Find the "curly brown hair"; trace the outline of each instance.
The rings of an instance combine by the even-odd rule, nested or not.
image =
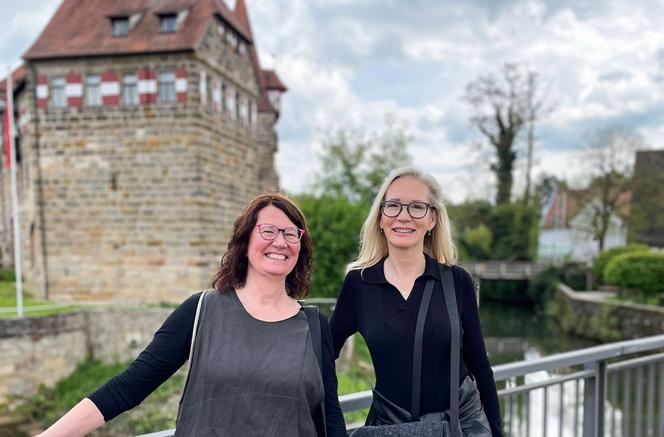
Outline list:
[[[308,295],[311,279],[313,246],[303,213],[290,199],[279,193],[266,193],[257,196],[246,206],[235,221],[233,235],[221,260],[220,266],[213,279],[211,287],[222,292],[230,287],[241,287],[245,285],[248,266],[247,250],[251,234],[255,227],[259,212],[268,205],[272,205],[284,212],[289,219],[299,228],[305,231],[300,241],[300,251],[296,265],[286,278],[286,292],[291,298],[300,299]]]

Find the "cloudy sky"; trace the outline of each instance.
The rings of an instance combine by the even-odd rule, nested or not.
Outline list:
[[[483,74],[496,73],[503,62],[522,62],[539,74],[545,99],[552,110],[537,127],[535,174],[550,173],[574,181],[582,181],[585,169],[580,151],[589,133],[602,127],[617,124],[642,134],[649,148],[664,148],[664,3],[660,0],[570,0],[548,1],[524,0],[476,0],[454,1],[427,0],[246,0],[263,67],[276,69],[289,90],[284,97],[280,122],[277,164],[283,188],[295,193],[309,187],[315,172],[323,134],[342,127],[374,132],[383,128],[386,114],[398,118],[412,138],[409,149],[416,165],[435,175],[451,200],[493,196],[493,186],[487,154],[479,145],[484,139],[470,126],[468,106],[462,99],[466,84]],[[60,0],[0,0],[0,29],[0,69],[4,73],[32,43],[57,6]],[[516,190],[523,186],[523,159],[518,166]]]

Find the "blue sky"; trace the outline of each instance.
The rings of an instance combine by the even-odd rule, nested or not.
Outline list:
[[[388,113],[405,125],[412,139],[409,150],[416,164],[437,177],[449,199],[491,198],[494,184],[488,168],[491,154],[480,146],[484,140],[470,125],[467,105],[462,99],[466,84],[480,75],[496,72],[505,61],[522,62],[539,73],[546,100],[554,108],[538,126],[534,174],[551,173],[580,184],[586,171],[581,150],[589,132],[610,124],[618,124],[641,133],[648,148],[664,148],[664,31],[664,2],[659,0],[549,1],[527,0],[494,1],[486,0],[246,0],[263,67],[275,68],[290,91],[284,96],[279,124],[279,149],[276,160],[282,187],[294,193],[308,188],[316,170],[323,135],[332,129],[348,128],[378,131]],[[32,43],[58,5],[60,0],[0,0],[0,27],[4,30],[0,45],[0,67],[4,73]],[[517,164],[516,191],[523,185],[524,161]]]

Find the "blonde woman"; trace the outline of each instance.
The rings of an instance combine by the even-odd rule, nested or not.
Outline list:
[[[361,232],[361,243],[359,257],[347,267],[347,273],[330,323],[336,357],[347,338],[357,332],[361,333],[368,345],[373,361],[376,377],[373,403],[366,425],[386,425],[442,417],[450,409],[451,353],[451,325],[441,278],[445,269],[450,270],[457,304],[460,328],[460,355],[458,373],[461,397],[459,401],[460,424],[465,436],[502,436],[499,406],[493,374],[485,349],[480,323],[474,285],[468,273],[455,264],[455,251],[451,238],[450,225],[439,185],[434,178],[414,168],[403,168],[394,171],[387,177],[373,203]],[[416,327],[421,304],[424,308],[420,338],[421,367],[416,370]],[[432,284],[429,292],[424,291],[428,283]],[[414,380],[414,370],[420,375]]]

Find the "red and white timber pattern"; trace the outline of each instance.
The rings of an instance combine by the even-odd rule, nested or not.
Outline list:
[[[139,99],[140,103],[144,105],[156,103],[157,91],[157,87],[156,76],[155,72],[147,69],[141,69],[138,73],[138,87]]]
[[[83,89],[81,81],[81,77],[80,73],[75,72],[71,72],[66,75],[65,95],[67,102],[67,107],[79,107],[82,105]]]
[[[177,68],[176,71],[176,81],[175,86],[177,98],[177,102],[182,103],[186,103],[187,99],[187,94],[188,82],[187,73],[185,68]]]
[[[31,113],[26,108],[20,110],[18,121],[18,127],[19,133],[23,134],[28,126],[31,120]]]
[[[45,108],[48,106],[49,92],[48,84],[48,80],[46,75],[38,75],[37,78],[36,93],[37,103],[40,108]]]
[[[120,86],[117,73],[114,71],[108,71],[101,74],[101,87],[102,105],[107,106],[118,106],[120,99]]]

